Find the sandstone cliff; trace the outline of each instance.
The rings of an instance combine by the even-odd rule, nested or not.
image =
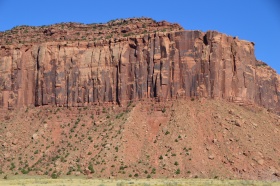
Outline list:
[[[179,25],[165,22],[157,23],[149,19],[131,19],[124,25],[120,22],[114,22],[98,26],[94,29],[87,25],[67,24],[67,29],[63,30],[61,25],[54,25],[40,29],[36,27],[29,28],[28,33],[21,27],[0,34],[1,49],[0,54],[0,108],[13,108],[31,105],[83,106],[107,102],[122,104],[132,100],[156,99],[160,101],[180,98],[197,97],[202,97],[218,99],[224,99],[236,102],[257,104],[276,111],[280,112],[280,78],[275,71],[255,58],[253,43],[213,31],[204,32],[182,30]],[[74,34],[78,28],[80,34]],[[32,40],[30,34],[36,38]],[[100,27],[104,28],[102,33]],[[24,33],[30,35],[25,37]]]

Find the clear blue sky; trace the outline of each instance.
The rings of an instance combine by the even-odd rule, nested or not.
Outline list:
[[[30,25],[34,26],[45,25],[62,22],[72,22],[93,23],[106,22],[110,20],[118,18],[139,17],[143,16],[152,18],[158,21],[162,20],[166,20],[170,22],[176,22],[182,25],[186,30],[200,30],[204,31],[211,30],[215,30],[247,40],[255,42],[255,49],[256,57],[270,65],[280,73],[280,0],[236,0],[232,1],[228,0],[175,0],[171,1],[159,0],[143,0],[139,1],[135,0],[114,0],[110,1],[102,0],[49,0],[45,1],[37,0],[0,0],[0,31],[8,30],[15,26],[22,25]]]

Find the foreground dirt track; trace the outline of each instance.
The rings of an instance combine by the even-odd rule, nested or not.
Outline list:
[[[275,186],[279,185],[279,182],[254,181],[236,180],[221,180],[199,179],[152,179],[146,180],[148,179],[138,180],[99,180],[91,179],[87,180],[83,179],[59,179],[55,180],[47,179],[22,179],[20,180],[16,180],[0,181],[1,186],[11,186],[11,185],[15,186],[26,185],[33,186],[38,185],[57,186],[66,185],[72,186],[83,185],[114,186],[171,186],[203,186],[207,185],[216,186],[238,185],[255,186],[262,186],[264,185]]]
[[[124,107],[113,105],[104,105],[92,107],[74,108],[41,107],[1,112],[1,122],[0,129],[1,135],[0,165],[2,176],[14,174],[47,175],[54,178],[66,175],[85,175],[89,178],[174,178],[202,178],[266,180],[279,180],[280,162],[280,134],[280,117],[262,108],[251,106],[241,106],[237,104],[216,100],[198,99],[200,100],[178,100],[164,103],[150,102],[134,102]]]

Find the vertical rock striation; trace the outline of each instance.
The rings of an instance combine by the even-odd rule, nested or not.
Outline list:
[[[255,59],[253,43],[235,38],[213,31],[209,31],[205,33],[198,31],[176,31],[160,32],[141,34],[135,36],[97,41],[83,41],[69,42],[63,41],[43,42],[35,44],[2,45],[0,51],[0,108],[12,108],[33,105],[80,106],[108,102],[123,104],[130,100],[144,100],[155,99],[162,101],[179,98],[200,97],[229,100],[235,102],[257,104],[280,112],[280,78],[275,71],[261,62]]]

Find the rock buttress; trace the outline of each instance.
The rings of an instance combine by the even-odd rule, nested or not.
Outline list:
[[[254,103],[280,112],[280,89],[279,76],[272,69],[261,64],[255,59],[254,46],[251,42],[241,40],[213,31],[205,33],[198,31],[177,31],[175,32],[158,32],[151,34],[144,34],[129,38],[103,40],[98,42],[88,42],[84,41],[76,42],[45,42],[40,44],[16,45],[9,45],[1,46],[0,61],[0,107],[5,108],[12,108],[31,105],[39,106],[44,105],[69,106],[83,106],[94,104],[111,102],[121,104],[131,100],[138,100],[155,99],[162,101],[179,98],[202,97],[227,100],[242,103]]]

